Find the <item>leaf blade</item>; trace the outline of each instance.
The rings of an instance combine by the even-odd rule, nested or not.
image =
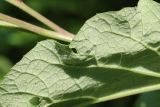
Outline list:
[[[70,104],[70,100],[74,102],[74,104],[85,103],[95,103],[131,95],[160,89],[160,57],[159,44],[160,40],[159,31],[160,23],[158,23],[156,19],[147,22],[148,18],[144,9],[148,9],[148,3],[155,2],[150,0],[140,0],[137,8],[126,8],[116,12],[108,12],[99,14],[87,21],[80,31],[69,46],[61,44],[52,40],[48,40],[38,43],[36,47],[31,50],[22,60],[13,67],[11,71],[1,83],[0,86],[0,104],[9,107],[30,107],[38,107],[57,106],[65,104]],[[18,105],[13,103],[18,100]],[[149,15],[153,16],[152,11]],[[30,103],[35,100],[35,103]]]

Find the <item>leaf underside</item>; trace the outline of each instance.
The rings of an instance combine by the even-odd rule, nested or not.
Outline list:
[[[46,40],[39,43],[28,53],[23,58],[19,63],[17,63],[0,83],[0,107],[59,107],[74,106],[100,102],[118,98],[131,95],[154,90],[160,90],[160,5],[152,0],[140,0],[137,7],[125,8],[117,12],[110,12],[98,14],[86,22],[72,42],[68,45],[64,45],[52,40]]]

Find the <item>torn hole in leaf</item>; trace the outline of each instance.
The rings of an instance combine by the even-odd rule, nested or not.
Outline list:
[[[33,97],[30,101],[31,104],[34,105],[39,105],[41,102],[39,97]]]
[[[52,103],[52,101],[48,98],[43,98],[37,97],[33,97],[30,101],[31,104],[37,106],[37,105],[40,106],[41,104],[41,106]]]
[[[72,48],[71,47],[72,52],[73,52],[77,54],[78,53],[77,50],[78,49]]]

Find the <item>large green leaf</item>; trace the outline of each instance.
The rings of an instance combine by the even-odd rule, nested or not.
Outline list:
[[[160,89],[160,28],[160,8],[159,4],[151,0],[140,0],[138,6],[139,7],[127,8],[123,9],[117,12],[110,12],[99,14],[87,21],[80,31],[69,46],[61,44],[52,40],[48,40],[38,43],[37,46],[24,56],[22,60],[14,66],[10,72],[0,84],[0,105],[3,107],[55,107],[78,106],[76,105],[105,101],[130,95]]]

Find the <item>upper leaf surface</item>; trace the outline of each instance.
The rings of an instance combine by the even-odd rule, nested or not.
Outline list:
[[[48,40],[41,42],[26,55],[25,55],[21,61],[14,66],[10,72],[0,84],[0,105],[3,107],[45,107],[49,106],[58,107],[74,106],[85,103],[99,102],[135,94],[148,91],[160,89],[160,38],[159,33],[160,23],[158,11],[160,7],[159,4],[151,0],[140,0],[138,6],[139,7],[127,8],[123,9],[117,12],[110,12],[98,14],[86,22],[78,34],[71,43],[70,46],[63,45],[52,40]],[[78,52],[73,52],[74,50]]]

